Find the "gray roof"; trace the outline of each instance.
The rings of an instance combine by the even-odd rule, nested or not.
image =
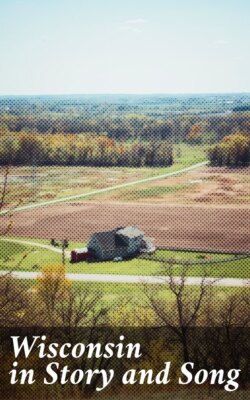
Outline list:
[[[101,232],[100,232],[93,234],[92,238],[94,238],[99,243],[102,248],[105,248],[105,250],[113,250],[122,247],[127,246],[124,239],[126,237],[132,238],[136,238],[145,234],[141,231],[135,226],[128,226],[130,227],[121,228],[117,228],[111,231]]]
[[[116,234],[117,231],[115,230],[112,231],[102,232],[95,233],[92,237],[93,237],[98,241],[101,246],[107,250],[112,250],[116,248],[126,246],[126,245]]]
[[[117,233],[118,235],[122,235],[131,238],[135,238],[141,236],[145,235],[144,234],[143,232],[139,230],[136,226],[130,226],[118,230]]]

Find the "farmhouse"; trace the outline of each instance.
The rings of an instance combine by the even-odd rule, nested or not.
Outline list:
[[[88,249],[93,255],[95,259],[102,261],[118,259],[124,259],[133,257],[137,255],[142,252],[150,252],[154,251],[154,246],[149,238],[145,237],[143,232],[135,226],[128,226],[130,227],[117,228],[111,231],[94,233],[91,238],[88,244]]]

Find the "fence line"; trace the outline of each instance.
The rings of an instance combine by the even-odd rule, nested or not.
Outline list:
[[[203,265],[211,265],[225,263],[236,261],[249,258],[250,260],[250,255],[248,254],[239,255],[235,254],[234,256],[226,259],[218,260],[208,260],[204,261],[204,260],[197,261],[183,260],[179,260],[172,258],[157,257],[145,255],[138,257],[141,259],[149,261],[153,261],[160,262],[164,261],[170,263],[182,265],[186,266]]]

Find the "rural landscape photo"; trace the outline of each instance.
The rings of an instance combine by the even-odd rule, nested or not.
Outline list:
[[[243,0],[238,8],[233,2],[202,4],[192,0],[186,3],[156,0],[155,5],[139,1],[117,5],[111,0],[87,2],[78,0],[35,4],[28,0],[4,1],[0,6],[1,37],[3,62],[0,66],[0,338],[0,395],[2,399],[52,398],[79,399],[90,398],[163,400],[168,399],[247,399],[249,395],[250,369],[249,327],[250,323],[250,92],[248,71],[249,5]],[[38,354],[49,342],[66,343],[70,349],[77,343],[119,343],[140,343],[143,356],[140,360],[109,357],[94,347],[91,358],[86,352],[80,358],[67,355],[68,379],[62,385],[61,352],[49,348],[44,356]],[[21,351],[18,361],[21,371],[14,385],[9,385],[10,370],[16,366],[9,339],[12,335],[38,340],[30,359]],[[45,388],[42,382],[48,359],[58,362],[57,383]],[[186,363],[193,364],[190,382],[180,386],[180,366]],[[103,393],[98,393],[97,387],[104,386],[101,373],[111,369],[117,373]],[[168,360],[171,364],[169,384],[160,385],[158,374]],[[131,367],[138,371],[133,384],[122,384],[122,377]],[[76,379],[78,368],[94,370],[92,378]],[[37,380],[31,384],[24,368],[35,368]]]
[[[19,98],[6,97],[1,99],[1,316],[3,325],[13,327],[31,326],[85,328],[106,326],[115,328],[124,327],[142,328],[165,327],[173,331],[171,337],[180,340],[180,350],[187,361],[194,352],[193,343],[186,344],[189,329],[228,326],[233,330],[249,326],[249,270],[250,252],[249,243],[250,191],[249,168],[250,154],[249,123],[250,95],[163,96],[124,96],[25,97]],[[240,365],[246,361],[240,345],[246,333],[243,329],[237,346]]]

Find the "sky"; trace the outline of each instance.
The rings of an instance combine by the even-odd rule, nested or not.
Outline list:
[[[78,0],[0,0],[0,95],[74,94],[105,93],[163,93],[167,94],[182,93],[213,93],[250,92],[250,0]]]

